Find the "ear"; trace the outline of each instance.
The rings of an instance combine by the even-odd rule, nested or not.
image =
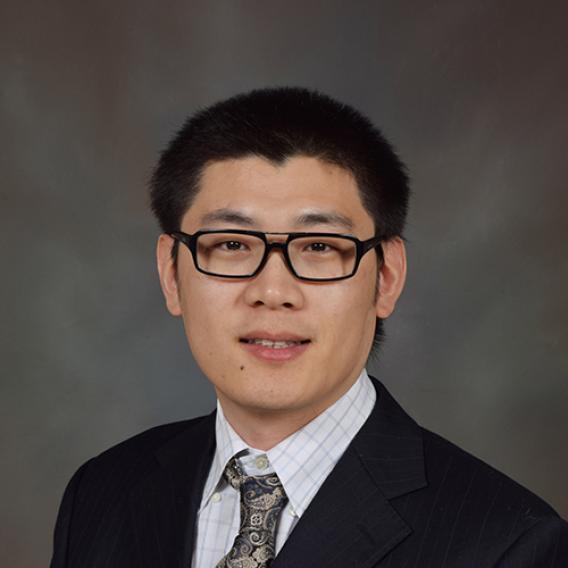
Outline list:
[[[174,244],[174,239],[167,234],[161,234],[158,240],[156,253],[158,270],[161,287],[165,298],[167,308],[172,315],[177,316],[182,315],[179,290],[177,279],[177,269],[171,256],[171,251]]]
[[[394,310],[397,301],[402,292],[405,283],[407,266],[406,263],[406,255],[404,243],[400,237],[396,237],[381,243],[383,251],[384,260],[379,272],[380,273],[379,290],[376,305],[376,316],[382,319],[389,317]]]

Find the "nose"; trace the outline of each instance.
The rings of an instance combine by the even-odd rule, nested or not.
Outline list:
[[[273,248],[264,266],[259,274],[248,282],[244,295],[246,303],[251,306],[265,306],[270,309],[278,309],[282,308],[293,309],[300,309],[304,304],[304,296],[300,282],[290,271],[280,248]]]

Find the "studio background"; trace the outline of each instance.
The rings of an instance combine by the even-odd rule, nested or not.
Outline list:
[[[212,391],[190,356],[180,320],[169,317],[163,304],[153,257],[158,228],[148,209],[147,181],[158,154],[189,113],[214,101],[258,86],[295,85],[317,88],[360,109],[385,131],[409,167],[414,192],[408,226],[409,279],[396,313],[386,324],[387,340],[378,359],[369,366],[417,420],[485,460],[548,500],[564,517],[568,516],[568,300],[567,211],[568,75],[567,4],[559,0],[537,3],[524,0],[358,1],[296,1],[44,2],[4,0],[0,8],[0,41],[2,124],[0,129],[2,293],[1,360],[1,565],[25,568],[46,566],[51,553],[52,528],[63,489],[73,472],[88,458],[147,427],[209,412],[215,403]]]

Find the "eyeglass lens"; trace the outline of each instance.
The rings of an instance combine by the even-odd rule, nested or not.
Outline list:
[[[196,245],[198,266],[204,271],[218,275],[233,276],[246,276],[254,273],[262,261],[266,246],[263,240],[256,236],[230,233],[199,234]],[[318,279],[337,278],[351,274],[355,266],[357,253],[356,244],[349,239],[338,237],[309,236],[297,238],[290,241],[288,250],[291,263],[296,274],[301,277]]]

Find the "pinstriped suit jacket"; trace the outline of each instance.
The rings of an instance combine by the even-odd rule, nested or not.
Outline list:
[[[372,378],[378,396],[375,409],[319,491],[271,566],[275,568],[530,568],[568,568],[568,525],[543,501],[502,474],[438,436],[421,428],[407,415],[379,382]],[[189,568],[194,544],[197,510],[215,447],[215,413],[208,416],[154,428],[126,441],[84,464],[72,478],[64,495],[56,525],[51,568]]]

